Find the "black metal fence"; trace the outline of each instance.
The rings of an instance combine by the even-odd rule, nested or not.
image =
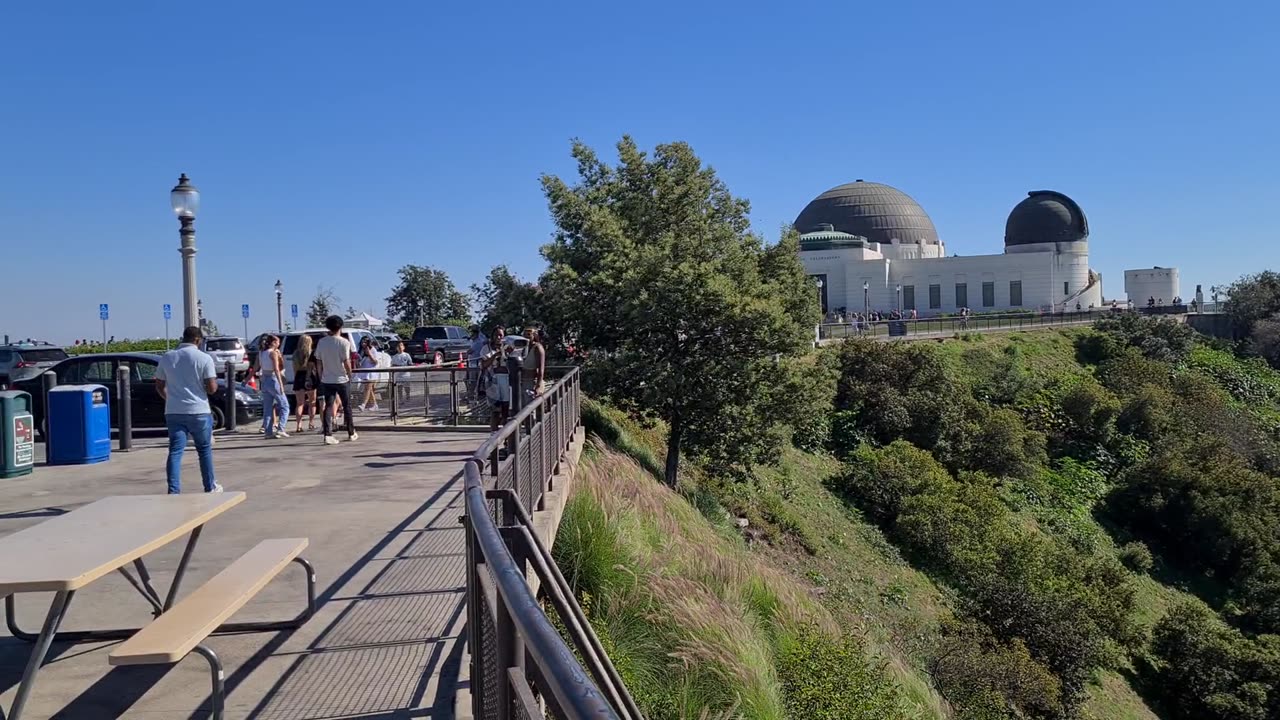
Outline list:
[[[572,591],[534,527],[532,513],[542,509],[546,493],[555,489],[554,483],[580,423],[580,372],[574,367],[535,398],[479,448],[465,467],[468,639],[471,655],[472,715],[478,720],[553,718],[560,720],[600,719],[643,720],[639,712],[575,600]],[[555,623],[545,613],[536,593],[540,594],[555,616]],[[537,592],[530,583],[536,577]]]
[[[841,323],[826,323],[819,325],[818,335],[821,340],[855,337],[868,337],[882,339],[906,337],[947,337],[958,333],[1006,330],[1034,329],[1046,327],[1088,324],[1101,317],[1127,310],[1112,310],[1108,308],[1076,312],[1042,313],[1018,313],[906,319],[893,319],[873,321],[848,321]]]

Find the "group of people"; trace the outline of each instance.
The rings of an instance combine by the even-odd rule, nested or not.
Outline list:
[[[397,341],[389,358],[379,351],[370,338],[363,339],[358,355],[350,340],[342,335],[343,319],[335,314],[324,321],[327,335],[314,344],[310,336],[303,335],[292,355],[293,381],[291,388],[296,400],[296,432],[301,432],[303,415],[309,415],[308,429],[314,429],[314,414],[320,413],[324,445],[338,445],[333,429],[341,411],[349,441],[357,440],[350,387],[353,380],[361,381],[357,372],[382,366],[401,367],[413,364],[402,343]],[[203,340],[201,329],[193,325],[185,329],[178,349],[161,357],[156,374],[157,391],[164,399],[169,448],[166,470],[169,493],[181,492],[181,462],[189,437],[196,446],[205,493],[222,491],[215,478],[212,456],[213,421],[208,396],[217,389],[217,374],[213,358],[199,349]],[[475,395],[485,397],[492,407],[490,427],[496,430],[526,401],[541,395],[544,387],[546,353],[541,330],[526,328],[523,351],[507,341],[501,327],[486,338],[477,327],[472,327],[468,390]],[[286,392],[285,362],[279,336],[267,335],[261,339],[255,368],[263,401],[263,432],[267,438],[289,438],[287,430],[291,407]],[[359,409],[376,409],[375,383],[365,378]],[[353,368],[352,355],[359,358]]]
[[[324,445],[335,445],[339,443],[332,430],[338,413],[342,413],[349,441],[358,439],[353,419],[350,385],[355,374],[352,359],[356,352],[350,340],[342,335],[343,319],[335,314],[325,320],[326,335],[315,343],[309,335],[302,335],[292,355],[293,373],[292,391],[297,403],[296,432],[301,433],[303,415],[308,417],[308,430],[315,430],[315,414],[319,411]],[[260,339],[256,369],[263,402],[263,419],[262,430],[267,439],[287,438],[290,406],[286,391],[285,359],[280,349],[280,337],[268,334]],[[360,347],[358,366],[362,369],[377,367],[382,361],[370,338],[365,338]],[[365,383],[365,391],[359,409],[377,409],[372,383]]]

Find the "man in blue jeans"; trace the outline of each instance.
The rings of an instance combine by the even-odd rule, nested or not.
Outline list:
[[[208,396],[217,390],[215,365],[212,357],[199,349],[203,334],[198,327],[192,326],[184,330],[181,344],[174,350],[163,355],[159,361],[155,377],[158,392],[165,400],[165,414],[169,440],[169,453],[166,467],[169,494],[179,494],[181,490],[181,465],[189,434],[195,443],[205,492],[222,492],[223,488],[215,482],[212,453],[212,435],[213,423]]]

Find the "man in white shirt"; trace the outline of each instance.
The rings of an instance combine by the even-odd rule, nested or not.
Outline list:
[[[157,391],[165,401],[165,415],[169,441],[169,452],[166,467],[169,494],[179,494],[181,490],[181,463],[189,434],[196,447],[205,492],[221,492],[222,488],[215,481],[212,453],[212,436],[213,422],[208,396],[217,390],[216,373],[213,358],[199,349],[202,338],[201,330],[195,326],[185,328],[180,345],[174,350],[160,357],[155,377]]]
[[[358,440],[353,421],[349,384],[352,372],[351,357],[354,353],[354,348],[350,340],[341,336],[343,321],[340,316],[332,315],[325,319],[325,326],[329,334],[318,342],[314,353],[319,367],[321,391],[325,401],[325,410],[321,418],[325,445],[335,445],[340,442],[332,435],[332,424],[335,414],[334,397],[341,399],[349,441]]]

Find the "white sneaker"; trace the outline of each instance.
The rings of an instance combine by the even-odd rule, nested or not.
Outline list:
[[[324,444],[329,445],[339,445],[339,440],[335,437],[331,435],[324,435]]]
[[[224,493],[224,488],[219,484],[215,483],[214,487],[210,490],[206,492],[210,493]]]
[[[275,437],[280,438],[289,438],[290,436],[288,433],[282,430],[278,430],[275,434]]]
[[[375,403],[368,409],[371,411],[379,411],[380,409],[379,405]]]
[[[257,432],[261,434],[265,434],[265,426],[259,426]]]
[[[355,441],[359,438],[358,433],[353,432],[349,434],[348,439],[349,442]]]

